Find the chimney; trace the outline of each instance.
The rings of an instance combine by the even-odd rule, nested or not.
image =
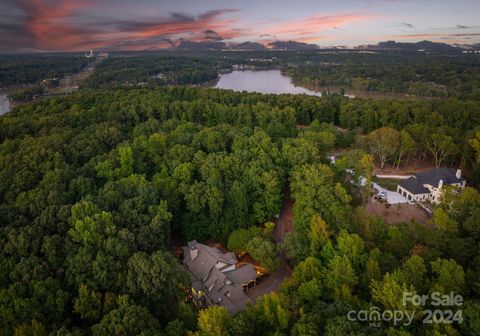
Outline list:
[[[461,178],[461,169],[457,169],[456,172],[456,178],[459,179]]]
[[[190,251],[191,261],[195,260],[195,259],[198,255],[197,242],[198,241],[194,240],[190,242],[189,241],[188,246]]]

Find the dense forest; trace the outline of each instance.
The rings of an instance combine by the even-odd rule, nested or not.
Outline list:
[[[408,94],[431,97],[456,97],[468,99],[480,99],[480,60],[476,55],[446,54],[401,53],[397,52],[377,52],[369,53],[323,54],[306,56],[304,62],[291,64],[283,69],[297,83],[315,87],[330,86],[336,86],[364,91],[372,91]]]
[[[462,54],[458,51],[425,53],[417,52],[385,51],[367,52],[356,50],[305,50],[301,51],[235,51],[221,52],[191,51],[123,52],[111,53],[111,57],[102,61],[96,66],[96,70],[82,86],[96,88],[107,85],[121,85],[128,86],[152,84],[167,85],[201,84],[217,79],[219,72],[230,71],[234,65],[246,65],[260,69],[280,69],[292,78],[294,83],[320,89],[333,86],[337,89],[350,89],[371,92],[407,94],[428,97],[452,97],[461,99],[480,100],[480,61],[476,55]],[[60,78],[80,71],[88,63],[84,57],[65,54],[39,56],[12,56],[8,55],[0,56],[0,86],[5,87],[20,85],[34,85],[17,94],[28,97],[40,93],[42,87],[38,85],[44,79]]]
[[[74,95],[21,106],[0,118],[0,329],[1,335],[185,335],[190,332],[200,335],[448,335],[478,335],[480,331],[480,193],[469,186],[461,194],[447,193],[446,200],[436,209],[429,227],[414,222],[392,225],[366,213],[362,203],[368,188],[346,182],[345,167],[351,167],[371,180],[374,158],[369,152],[369,141],[379,136],[410,138],[419,145],[399,147],[387,159],[399,164],[399,151],[434,159],[430,146],[437,139],[446,164],[461,161],[462,167],[480,173],[480,107],[474,101],[446,100],[405,102],[285,95],[264,95],[200,88],[151,86],[143,88],[83,89]],[[255,232],[255,226],[273,219],[280,211],[283,188],[289,183],[294,201],[295,230],[288,234],[282,246],[294,271],[278,293],[268,294],[233,317],[220,305],[200,311],[187,300],[188,277],[169,250],[172,236],[198,240],[215,239],[232,245],[238,232]],[[348,311],[374,308],[418,311],[418,307],[402,306],[402,291],[426,294],[436,291],[447,294],[451,291],[463,295],[462,324],[423,324],[421,314],[409,325],[396,326],[387,322],[376,328],[347,318]],[[247,246],[253,256],[273,269],[278,265],[262,250],[272,248],[256,237]],[[325,157],[335,147],[353,147],[357,149],[334,167]]]
[[[59,54],[51,55],[0,55],[0,87],[4,87],[14,85],[37,84],[46,79],[61,78],[66,75],[77,73],[87,65],[87,58],[81,56],[63,55]]]
[[[149,55],[150,56],[124,57],[117,57],[108,59],[102,62],[97,68],[93,76],[89,78],[86,84],[87,86],[96,87],[107,84],[114,84],[135,85],[139,83],[153,83],[161,85],[170,84],[198,84],[210,81],[215,79],[219,76],[217,71],[223,67],[217,60],[209,60],[208,58],[176,57]]]
[[[197,84],[210,81],[217,78],[217,72],[231,69],[234,64],[255,66],[257,68],[278,68],[291,77],[295,83],[315,87],[333,86],[371,92],[400,93],[430,97],[455,97],[465,99],[480,99],[480,60],[474,55],[465,55],[458,52],[425,54],[416,52],[395,52],[381,51],[368,53],[357,51],[298,51],[292,52],[259,51],[231,52],[197,52],[144,54],[124,55],[103,62],[87,85],[96,87],[101,84],[135,84],[143,82],[154,82],[158,84]]]

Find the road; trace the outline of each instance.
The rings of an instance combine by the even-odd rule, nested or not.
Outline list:
[[[288,266],[287,259],[284,253],[280,251],[279,255],[281,259],[281,266],[263,282],[245,292],[246,295],[254,302],[255,302],[257,298],[267,293],[274,291],[278,291],[283,280],[291,274],[291,268]],[[291,198],[289,187],[285,187],[281,211],[279,217],[277,218],[274,233],[274,241],[278,244],[282,241],[286,233],[291,231],[293,228],[293,202]]]
[[[288,186],[284,189],[284,193],[282,202],[282,206],[279,217],[277,218],[274,233],[274,241],[278,244],[282,241],[285,234],[293,230],[293,201],[290,194],[290,190]]]
[[[395,179],[401,179],[401,180],[410,178],[413,175],[399,175],[381,174],[375,174],[376,177],[381,179],[383,178],[390,179],[388,178]]]

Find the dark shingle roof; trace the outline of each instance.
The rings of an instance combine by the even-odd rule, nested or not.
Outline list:
[[[233,313],[243,308],[250,300],[244,293],[241,285],[255,279],[256,273],[252,265],[248,264],[230,271],[228,269],[235,266],[238,261],[234,253],[223,253],[216,248],[197,243],[196,241],[190,241],[188,245],[183,247],[184,253],[184,266],[191,272],[192,278],[192,287],[198,290],[203,290],[213,303],[222,305],[226,307]]]
[[[226,265],[222,267],[227,267],[231,265],[235,265],[238,261],[234,254],[230,252],[225,254],[220,251],[216,248],[213,248],[202,244],[198,244],[196,241],[192,241],[188,243],[188,245],[183,247],[184,251],[184,263],[188,266],[189,270],[195,274],[199,278],[203,280],[207,277],[211,269],[219,262],[226,264]],[[197,250],[197,254],[196,258],[192,260],[191,255],[191,251],[195,251],[193,250]]]
[[[463,182],[465,180],[462,178],[456,178],[456,169],[442,168],[437,168],[432,170],[417,174],[407,179],[400,182],[399,185],[413,194],[426,194],[431,192],[423,186],[429,184],[435,188],[438,188],[441,179],[445,185],[449,185]]]
[[[440,179],[443,179],[445,185],[450,185],[456,183],[461,183],[464,179],[460,178],[460,179],[456,177],[456,170],[447,168],[437,168],[432,170],[417,174],[416,177],[422,184],[428,184],[434,187],[438,187]]]
[[[247,264],[245,265],[240,267],[226,273],[229,279],[234,282],[240,285],[246,284],[251,281],[256,279],[257,275],[255,270],[252,264]]]
[[[430,191],[426,188],[423,185],[416,177],[413,176],[401,181],[399,184],[401,187],[407,190],[413,194],[428,194]]]

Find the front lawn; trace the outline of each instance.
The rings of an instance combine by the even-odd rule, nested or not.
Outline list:
[[[377,184],[386,189],[392,191],[396,191],[398,183],[402,180],[398,179],[388,178],[379,178],[375,176],[373,178],[373,182],[377,183]]]

